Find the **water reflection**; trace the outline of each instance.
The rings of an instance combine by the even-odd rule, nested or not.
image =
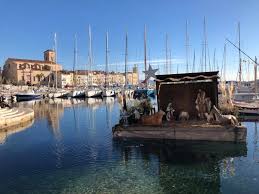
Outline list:
[[[7,193],[24,193],[25,188],[27,193],[256,193],[259,184],[258,139],[257,122],[243,123],[248,127],[247,144],[204,142],[172,141],[128,140],[113,140],[111,127],[119,122],[119,110],[121,106],[116,98],[90,99],[57,99],[20,103],[19,106],[25,106],[34,108],[36,118],[33,126],[27,129],[26,134],[18,133],[0,147],[0,192]]]
[[[220,193],[220,178],[221,174],[220,169],[222,167],[234,174],[234,167],[231,163],[231,159],[227,160],[226,158],[230,158],[237,157],[246,156],[247,153],[246,144],[223,143],[209,142],[198,142],[176,141],[145,141],[141,140],[137,141],[121,141],[117,140],[115,144],[116,149],[122,150],[121,151],[125,165],[131,162],[134,158],[139,157],[144,161],[145,161],[143,167],[147,169],[153,168],[153,173],[159,177],[159,182],[162,188],[163,192],[180,193]],[[158,160],[156,168],[153,166],[152,161]],[[221,166],[220,163],[223,162],[227,166]]]
[[[51,133],[58,139],[62,138],[61,137],[60,126],[60,121],[61,119],[64,115],[64,111],[66,108],[70,108],[73,110],[73,114],[75,126],[75,129],[78,129],[78,125],[79,119],[76,112],[77,107],[85,107],[89,109],[90,110],[90,114],[88,114],[89,118],[89,123],[91,123],[91,128],[94,128],[95,113],[95,110],[103,103],[102,99],[95,98],[81,99],[74,99],[76,98],[68,99],[61,99],[57,98],[55,99],[50,99],[31,101],[21,102],[16,104],[15,106],[33,108],[35,112],[35,119],[45,119],[48,121],[51,131]],[[113,102],[114,104],[114,100],[113,98]]]
[[[20,132],[25,130],[33,125],[34,121],[35,120],[32,120],[21,124],[17,126],[8,128],[9,129],[0,130],[0,144],[5,144],[8,139],[8,137],[12,135]]]
[[[257,126],[257,122],[255,122],[254,125],[254,136],[253,143],[254,145],[253,158],[254,161],[259,163],[259,156],[258,152],[259,154],[258,141],[258,133]]]

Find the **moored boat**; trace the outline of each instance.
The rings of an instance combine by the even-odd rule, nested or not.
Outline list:
[[[35,93],[34,91],[29,91],[31,92],[27,92],[19,93],[15,94],[17,101],[25,101],[38,99],[42,98],[42,95],[40,94]]]
[[[114,97],[116,95],[114,90],[113,89],[105,88],[102,92],[102,96],[107,97]]]
[[[68,97],[77,98],[82,98],[86,96],[85,93],[85,91],[84,90],[76,89],[74,90],[72,90],[68,95]]]
[[[238,108],[238,110],[239,114],[244,115],[259,115],[259,104],[254,102],[246,103],[248,102],[238,102],[234,101],[233,104],[234,106]]]
[[[102,90],[98,88],[91,88],[85,91],[85,97],[89,97],[87,98],[92,97],[101,97],[102,95]]]

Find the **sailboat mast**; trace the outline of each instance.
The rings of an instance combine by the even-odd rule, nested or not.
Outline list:
[[[192,72],[195,72],[195,63],[196,59],[195,48],[194,50],[193,61],[193,65]]]
[[[76,84],[76,75],[77,77],[75,68],[77,64],[77,36],[75,33],[74,38],[74,58],[73,67],[74,77],[73,86],[77,85]]]
[[[254,70],[254,82],[255,92],[255,96],[256,96],[258,92],[257,89],[257,57],[255,57]]]
[[[239,86],[241,86],[242,72],[241,56],[241,52],[240,47],[241,47],[240,36],[240,22],[238,22],[238,32],[239,40],[238,44],[239,56]]]
[[[224,56],[223,69],[223,78],[225,82],[226,80],[226,43],[224,46]]]
[[[168,74],[168,35],[166,32],[166,40],[165,45],[166,43],[165,47],[166,45],[166,57],[165,70],[165,74]]]
[[[169,53],[169,71],[171,75],[172,72],[172,52],[170,48]]]
[[[188,26],[188,20],[186,20],[186,73],[190,72],[189,71],[189,41]]]
[[[108,67],[108,32],[106,32],[106,61],[105,59],[106,63],[105,72],[106,70],[105,75],[105,89],[107,86],[107,81]]]
[[[147,71],[147,50],[146,47],[147,49],[146,40],[146,26],[145,24],[144,31],[144,59],[145,71]],[[146,76],[145,74],[145,78],[146,80]]]
[[[89,65],[88,80],[88,84],[90,81],[90,86],[92,86],[92,75],[89,81],[89,77],[92,73],[92,68],[91,70],[92,66],[92,37],[90,24],[88,30],[89,42],[89,52],[88,50],[89,54]]]
[[[204,56],[205,62],[204,60],[205,64],[205,73],[207,70],[207,40],[206,25],[206,19],[204,16],[204,30],[203,28],[204,34]]]
[[[57,52],[57,36],[55,32],[54,37],[54,49],[56,57],[55,58],[55,64],[56,62],[55,67],[55,87],[57,91],[57,55],[58,57]]]
[[[216,68],[216,48],[214,49],[213,62],[213,69],[215,72]]]
[[[126,33],[125,40],[125,90],[127,87],[127,67],[128,53],[128,33]]]

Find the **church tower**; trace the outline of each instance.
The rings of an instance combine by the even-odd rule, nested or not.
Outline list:
[[[56,55],[55,51],[51,50],[48,50],[44,51],[44,61],[46,61],[56,63]]]

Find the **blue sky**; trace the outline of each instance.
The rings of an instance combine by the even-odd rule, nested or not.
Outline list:
[[[259,2],[255,0],[72,0],[0,0],[0,63],[3,64],[8,57],[35,59],[43,59],[43,51],[53,47],[53,36],[56,31],[58,42],[58,62],[62,64],[65,69],[72,69],[73,63],[73,37],[77,32],[78,40],[78,67],[82,69],[87,62],[88,42],[88,25],[92,26],[93,42],[93,48],[95,69],[104,69],[105,57],[105,32],[109,31],[109,60],[112,65],[110,69],[123,70],[125,34],[128,31],[129,41],[129,62],[136,62],[141,70],[143,66],[143,33],[145,23],[147,27],[147,35],[148,59],[156,61],[165,60],[165,33],[169,34],[169,46],[172,50],[172,71],[176,73],[177,63],[179,72],[185,71],[185,21],[189,20],[190,52],[190,61],[192,61],[194,48],[196,53],[196,67],[200,66],[200,59],[203,35],[203,18],[206,17],[207,25],[208,47],[210,54],[210,59],[212,64],[214,48],[216,51],[216,59],[221,68],[225,37],[237,43],[237,22],[241,22],[241,48],[253,57],[259,55]],[[238,51],[227,43],[227,79],[236,79],[238,67]],[[159,67],[159,73],[164,73],[163,61]],[[252,65],[250,65],[250,80],[252,77]],[[158,65],[155,61],[152,66],[157,67]],[[246,63],[244,69],[248,71]],[[244,75],[245,80],[248,75]]]

